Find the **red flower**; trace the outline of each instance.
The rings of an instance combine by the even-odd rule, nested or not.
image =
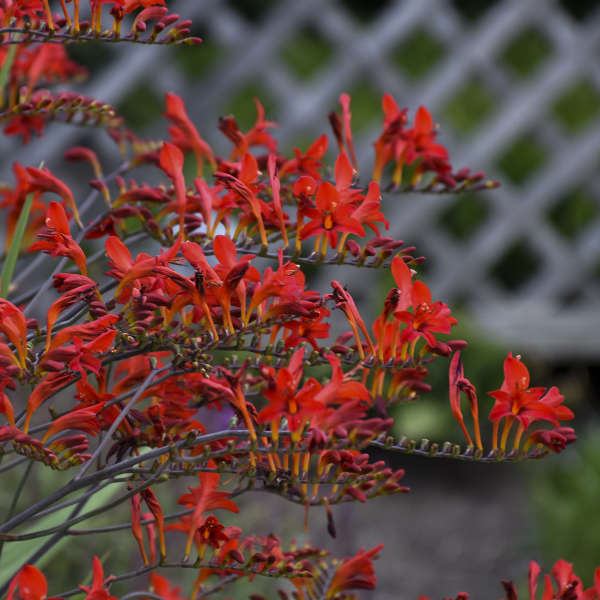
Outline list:
[[[94,281],[86,277],[87,281],[78,287],[70,289],[57,299],[50,307],[47,312],[46,321],[47,330],[46,335],[46,353],[50,347],[52,330],[55,323],[62,312],[74,304],[80,301],[89,301],[92,296],[96,293],[97,285]]]
[[[55,372],[48,375],[34,388],[28,399],[27,405],[26,416],[23,426],[23,431],[27,433],[30,421],[33,414],[49,396],[70,384],[76,378],[75,374]]]
[[[496,401],[490,413],[490,419],[494,421],[493,438],[493,447],[498,448],[498,434],[500,419],[505,418],[504,427],[500,444],[500,449],[505,450],[508,436],[513,423],[518,420],[519,425],[514,441],[514,450],[518,448],[522,435],[534,421],[548,421],[557,426],[560,420],[568,420],[573,418],[573,412],[562,404],[564,398],[556,387],[547,388],[529,388],[529,372],[518,356],[514,357],[510,353],[504,361],[504,372],[505,378],[501,389],[489,393]]]
[[[72,193],[66,184],[53,175],[46,169],[39,169],[31,167],[26,167],[27,172],[30,177],[29,186],[31,191],[50,192],[54,193],[60,196],[65,204],[70,208],[79,226],[82,227],[77,207]]]
[[[276,152],[277,148],[277,142],[267,131],[268,128],[276,127],[275,123],[264,120],[265,113],[262,105],[259,100],[255,98],[254,100],[257,112],[257,120],[251,129],[245,134],[240,131],[234,117],[228,117],[220,119],[219,124],[219,128],[224,135],[234,143],[234,148],[230,156],[230,160],[235,160],[245,155],[252,146],[261,146],[266,147],[269,152]]]
[[[193,266],[197,274],[200,278],[193,288],[200,296],[200,303],[208,320],[212,322],[209,309],[206,303],[206,296],[213,295],[222,308],[223,320],[226,328],[230,333],[234,330],[230,312],[232,295],[236,294],[241,310],[243,320],[246,316],[246,281],[252,281],[256,282],[260,280],[260,273],[248,263],[254,259],[254,255],[244,255],[238,260],[236,247],[233,241],[226,236],[219,235],[214,238],[213,245],[214,253],[219,262],[213,268],[207,260],[202,249],[198,244],[191,242],[183,242],[182,247],[182,252],[187,261]]]
[[[85,586],[79,585],[80,589],[87,593],[85,600],[119,600],[115,597],[110,595],[109,591],[105,587],[114,578],[112,576],[104,580],[103,568],[97,556],[94,556],[93,561],[93,578],[91,586]]]
[[[316,208],[307,208],[300,206],[302,216],[307,216],[313,220],[306,224],[300,231],[300,240],[317,234],[326,235],[331,248],[335,248],[337,244],[337,233],[342,231],[346,234],[342,239],[341,247],[348,234],[352,233],[364,238],[365,232],[361,223],[373,220],[371,213],[379,201],[378,189],[371,187],[366,201],[367,205],[361,209],[361,203],[365,200],[358,189],[351,189],[354,173],[346,153],[341,153],[336,160],[335,169],[335,188],[330,182],[322,182],[317,189],[316,200]],[[319,236],[316,247],[317,252],[321,240]],[[375,220],[383,220],[378,217],[384,217],[380,214],[375,216]],[[325,253],[326,248],[324,244],[321,253]]]
[[[256,420],[260,423],[271,422],[272,432],[274,440],[278,440],[278,430],[279,422],[283,416],[288,420],[289,428],[293,433],[292,438],[298,440],[302,430],[312,416],[326,410],[326,405],[314,397],[322,386],[314,379],[309,379],[302,388],[298,390],[303,371],[304,348],[299,348],[291,357],[288,367],[280,368],[276,376],[270,378],[269,386],[262,393],[269,402],[259,413]]]
[[[238,177],[226,172],[219,172],[215,173],[215,179],[221,183],[232,192],[236,200],[236,202],[245,214],[241,220],[246,225],[257,224],[259,229],[262,245],[266,247],[268,245],[264,223],[263,216],[267,209],[264,202],[257,196],[260,186],[253,185],[259,177],[258,165],[256,159],[252,154],[247,153],[243,155],[239,169]]]
[[[305,279],[304,275],[296,263],[288,262],[283,263],[283,252],[281,248],[279,251],[279,267],[275,270],[268,267],[263,274],[262,283],[257,283],[252,290],[252,296],[246,314],[244,325],[247,326],[253,311],[260,307],[263,303],[273,298],[280,298],[281,302],[288,301],[294,301],[300,299],[304,291]],[[267,318],[273,306],[267,312],[262,314],[263,318]]]
[[[342,371],[340,358],[333,354],[326,355],[332,369],[332,373],[329,382],[315,395],[315,400],[322,402],[325,406],[340,404],[350,400],[360,400],[371,405],[371,397],[365,386],[361,383],[353,380]]]
[[[7,135],[22,135],[22,141],[24,145],[28,144],[34,132],[39,138],[42,136],[45,125],[45,121],[44,118],[38,115],[30,115],[22,114],[10,118],[3,131]]]
[[[322,179],[319,170],[322,165],[321,160],[327,150],[328,140],[327,136],[323,134],[314,142],[304,154],[297,148],[293,149],[296,158],[288,160],[284,163],[280,170],[280,177],[290,173],[297,173],[301,175],[308,175],[318,180]]]
[[[84,380],[86,377],[86,369],[98,376],[101,366],[101,361],[98,355],[104,354],[111,346],[117,332],[116,330],[108,330],[97,336],[93,339],[84,344],[80,337],[75,336],[72,345],[64,346],[55,349],[48,352],[45,358],[46,360],[66,363],[71,371],[79,372]]]
[[[326,600],[335,598],[339,594],[347,590],[356,589],[366,589],[371,590],[375,588],[376,579],[372,561],[376,554],[383,548],[382,544],[366,552],[362,549],[353,557],[345,560],[341,566],[337,568],[325,596]]]
[[[82,274],[86,277],[87,271],[86,258],[84,252],[71,235],[66,213],[62,205],[56,202],[50,202],[45,222],[47,230],[39,233],[38,236],[43,241],[38,241],[29,248],[29,252],[41,250],[53,256],[65,256],[71,259],[77,266]]]
[[[240,511],[234,502],[228,498],[230,492],[220,491],[217,490],[220,477],[219,473],[207,472],[199,472],[200,485],[194,488],[190,487],[188,493],[182,495],[178,500],[179,504],[187,506],[194,509],[189,526],[188,538],[185,551],[185,557],[188,557],[191,549],[191,545],[194,539],[197,529],[201,526],[204,513],[209,510],[222,509],[236,513]]]
[[[207,160],[214,171],[216,168],[216,162],[212,151],[210,147],[201,137],[196,128],[187,115],[184,102],[180,97],[173,93],[166,93],[166,109],[165,116],[174,124],[169,129],[173,143],[183,151],[192,150],[196,157],[198,174],[201,175],[203,171],[203,161]],[[140,0],[130,0],[139,3]]]
[[[207,544],[214,548],[218,548],[222,543],[229,540],[229,538],[225,532],[226,529],[224,525],[219,522],[220,521],[210,514],[198,528],[198,536],[202,544]]]
[[[448,159],[448,154],[444,146],[434,142],[437,132],[431,115],[425,106],[420,106],[415,115],[414,126],[410,131],[409,135],[402,150],[407,164],[412,164],[417,158],[427,158]]]
[[[324,321],[325,318],[330,316],[330,311],[326,307],[322,306],[316,310],[316,317],[312,316],[298,320],[283,322],[284,329],[290,332],[284,335],[285,345],[285,349],[298,347],[301,342],[306,342],[311,344],[316,351],[320,348],[316,338],[328,338],[329,334],[330,324]]]
[[[91,321],[66,327],[57,332],[53,337],[48,350],[50,351],[62,346],[67,342],[72,340],[77,337],[84,341],[92,341],[112,327],[119,319],[119,315],[113,314],[108,314],[93,321]]]
[[[194,542],[198,552],[199,559],[202,560],[206,551],[207,546],[212,547],[214,551],[224,544],[230,541],[232,537],[241,535],[241,529],[234,527],[225,527],[214,516],[210,515],[196,527],[191,516],[185,515],[181,517],[179,522],[168,526],[167,530],[181,531],[188,533],[195,527],[194,538]]]
[[[7,300],[0,299],[0,332],[4,333],[17,352],[18,359],[14,354],[10,348],[6,346],[1,353],[5,354],[8,358],[22,369],[26,369],[26,361],[28,349],[27,344],[27,322],[24,313],[16,306]]]
[[[372,229],[377,236],[381,235],[376,223],[384,223],[386,229],[389,229],[389,223],[381,211],[380,206],[381,194],[379,186],[376,182],[372,181],[369,185],[366,197],[362,200],[357,208],[352,212],[351,217],[360,223],[365,225]]]
[[[492,421],[498,421],[505,417],[514,418],[518,420],[525,430],[534,422],[539,420],[548,421],[557,426],[561,420],[571,420],[574,416],[573,412],[562,404],[564,397],[559,392],[558,388],[553,387],[548,390],[541,387],[529,388],[530,377],[528,370],[518,356],[514,357],[510,352],[504,362],[504,380],[501,389],[489,393],[496,401],[489,417]]]
[[[414,175],[418,179],[424,170],[433,170],[445,175],[450,169],[447,150],[441,145],[434,142],[437,132],[431,114],[424,106],[419,107],[416,113],[413,128],[407,129],[403,128],[407,124],[406,109],[399,109],[391,95],[385,94],[382,103],[385,116],[383,133],[375,143],[375,163],[373,177],[376,181],[380,181],[385,165],[393,159],[396,163],[393,180],[396,185],[400,185],[402,178],[402,170],[404,165],[411,165],[418,160],[422,161],[418,166]]]
[[[112,270],[107,274],[120,281],[115,294],[121,304],[129,300],[131,292],[123,289],[129,284],[135,282],[134,287],[141,288],[148,292],[160,287],[160,283],[155,274],[156,266],[165,265],[172,261],[176,261],[176,256],[183,240],[180,235],[171,248],[162,252],[159,256],[153,257],[141,252],[134,262],[128,249],[120,239],[114,236],[110,236],[105,243],[106,253]]]
[[[374,143],[375,149],[375,161],[373,173],[373,179],[378,182],[381,181],[383,170],[386,164],[394,158],[396,139],[404,127],[407,122],[407,108],[400,110],[393,97],[389,94],[385,94],[382,99],[382,106],[384,113],[383,131],[378,140]]]
[[[436,342],[434,333],[450,333],[452,326],[456,325],[457,320],[450,315],[451,311],[447,305],[440,301],[433,302],[430,290],[421,280],[413,281],[411,295],[411,302],[414,309],[414,313],[404,310],[396,310],[394,314],[396,318],[406,323],[407,327],[402,334],[402,341],[411,342],[419,336],[423,336],[430,346],[435,346]]]
[[[301,240],[317,234],[321,235],[325,234],[331,248],[336,248],[338,241],[338,232],[345,232],[352,233],[361,237],[365,237],[365,232],[360,222],[352,216],[353,206],[346,204],[342,204],[339,193],[330,182],[322,182],[317,189],[315,209],[308,209],[305,214],[312,220],[303,227],[300,233]]]
[[[588,590],[584,593],[581,580],[574,572],[571,564],[560,558],[552,568],[552,574],[558,587],[555,592],[551,576],[545,574],[544,581],[544,589],[542,600],[583,600],[585,597],[594,600],[594,595],[588,595],[593,589]],[[540,567],[536,562],[531,560],[529,570],[529,588],[530,600],[535,600],[537,588],[537,581],[541,571]]]
[[[186,202],[186,187],[183,173],[184,159],[182,152],[177,146],[168,142],[164,142],[160,154],[160,166],[172,181],[174,186],[176,202],[179,218],[180,233],[183,233]]]
[[[152,572],[150,580],[151,584],[151,590],[160,597],[166,600],[186,600],[186,597],[181,597],[181,587],[177,586],[177,587],[172,586],[170,582],[166,578],[161,576],[156,573]]]
[[[96,435],[100,430],[101,422],[97,416],[104,406],[104,401],[98,404],[84,408],[72,410],[68,413],[54,420],[40,441],[45,442],[50,437],[61,431],[70,429],[83,431],[92,435]]]

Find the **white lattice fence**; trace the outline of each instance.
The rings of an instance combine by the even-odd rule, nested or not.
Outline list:
[[[418,243],[420,253],[428,255],[428,281],[439,298],[463,300],[481,324],[521,349],[533,349],[547,356],[600,355],[600,184],[595,174],[600,162],[600,8],[593,2],[563,2],[547,0],[501,0],[482,2],[431,0],[381,1],[373,3],[368,15],[361,14],[368,3],[316,0],[266,2],[202,0],[181,0],[172,3],[181,14],[194,20],[206,41],[206,48],[185,49],[186,56],[168,49],[120,47],[84,93],[118,105],[159,105],[166,90],[176,90],[184,96],[190,113],[208,139],[224,151],[214,123],[219,115],[233,107],[250,106],[255,93],[264,98],[271,117],[282,124],[280,140],[284,149],[293,143],[306,144],[327,128],[326,114],[335,107],[340,91],[351,91],[358,139],[371,140],[378,135],[379,101],[382,92],[391,92],[401,104],[414,111],[420,103],[428,106],[441,126],[441,140],[450,148],[453,165],[481,169],[504,184],[499,190],[471,197],[414,195],[389,198],[393,234]],[[64,127],[37,145],[15,154],[15,159],[32,164],[79,139],[82,132]],[[366,173],[371,162],[370,145],[358,143],[365,151],[359,159]],[[251,11],[269,5],[266,13]]]

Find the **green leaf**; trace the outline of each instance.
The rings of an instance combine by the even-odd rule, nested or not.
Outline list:
[[[8,294],[14,271],[24,235],[30,212],[33,200],[33,194],[29,194],[26,199],[22,208],[13,237],[4,262],[0,276],[1,284],[0,296],[6,298]]]
[[[16,55],[17,45],[12,43],[9,48],[7,53],[5,59],[0,68],[0,98],[4,96],[3,92],[9,77],[10,70],[14,61]]]

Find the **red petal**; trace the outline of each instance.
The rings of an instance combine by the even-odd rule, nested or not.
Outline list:
[[[70,229],[67,216],[63,206],[59,203],[52,201],[49,205],[46,218],[46,226],[70,237]]]
[[[45,600],[47,592],[47,584],[44,575],[34,565],[25,565],[21,570],[18,576],[19,596],[20,594],[22,600]]]
[[[215,255],[221,264],[229,268],[230,268],[236,263],[237,252],[235,244],[228,236],[219,235],[214,238],[213,247]]]
[[[416,113],[415,118],[415,129],[417,134],[429,134],[433,128],[433,120],[430,113],[424,106],[420,106]]]
[[[429,289],[425,283],[418,280],[413,283],[412,292],[412,297],[413,305],[416,307],[422,304],[431,304],[432,300],[431,294]]]
[[[327,135],[323,134],[314,142],[306,152],[305,156],[312,158],[317,159],[321,158],[325,153],[327,149],[328,141]]]
[[[520,390],[524,390],[528,388],[530,380],[528,369],[526,367],[519,358],[513,356],[510,352],[504,362],[504,371],[505,381],[502,387],[504,390],[506,385],[506,391]]]
[[[319,210],[324,211],[329,211],[339,204],[339,194],[335,187],[330,182],[322,182],[318,188],[316,198],[316,203]]]
[[[396,117],[400,111],[399,107],[392,96],[388,93],[385,93],[382,99],[382,106],[386,119],[392,119]]]
[[[258,170],[258,164],[255,157],[251,153],[246,153],[243,158],[239,176],[240,180],[247,184],[251,184],[257,179],[259,171]]]
[[[175,145],[168,142],[164,142],[160,155],[160,166],[170,177],[174,178],[180,175],[183,168],[184,158],[180,149]]]
[[[402,257],[396,257],[392,260],[391,267],[392,274],[398,288],[402,293],[400,300],[399,309],[405,309],[411,305],[412,295],[412,274]]]
[[[109,236],[105,243],[105,248],[107,256],[110,258],[118,269],[124,272],[128,271],[131,267],[133,262],[130,252],[126,245],[116,236]]]
[[[336,188],[339,190],[343,190],[349,188],[352,183],[354,173],[349,158],[345,153],[341,153],[338,157],[335,164],[335,176]]]

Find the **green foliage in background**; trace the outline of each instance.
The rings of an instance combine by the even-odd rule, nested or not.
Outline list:
[[[535,518],[539,528],[541,547],[548,564],[552,563],[561,556],[569,557],[569,561],[573,562],[575,570],[581,575],[585,585],[590,585],[600,554],[600,511],[599,507],[600,489],[600,453],[598,439],[598,422],[594,430],[590,428],[587,436],[580,438],[566,455],[547,461],[542,470],[538,472],[531,469],[531,486]]]

